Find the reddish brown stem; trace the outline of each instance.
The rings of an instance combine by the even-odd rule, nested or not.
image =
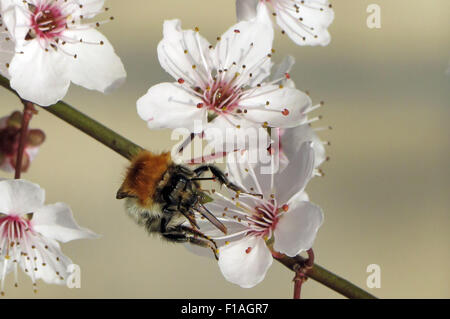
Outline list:
[[[306,278],[303,273],[298,272],[297,271],[296,276],[294,279],[294,292],[293,299],[300,299],[301,297],[301,289],[304,282]]]
[[[305,263],[305,268],[308,269],[312,268],[314,264],[315,257],[313,249],[312,248],[308,250],[307,249],[308,258]]]
[[[15,179],[20,179],[21,175],[23,158],[25,148],[27,140],[29,123],[35,111],[34,104],[28,101],[22,100],[23,106],[24,104],[24,109],[21,127],[19,144],[16,163],[15,172]]]
[[[303,266],[299,264],[295,265],[295,270],[296,274],[294,278],[294,292],[293,299],[300,299],[301,297],[301,289],[303,284],[307,279],[305,272],[313,267],[314,263],[314,253],[312,249],[307,250],[308,258],[305,262]]]
[[[297,280],[295,281],[294,290],[294,294],[293,299],[300,299],[301,297],[301,289],[303,281],[301,280]]]

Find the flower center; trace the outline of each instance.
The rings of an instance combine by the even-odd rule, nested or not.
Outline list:
[[[30,213],[23,215],[9,215],[0,213],[0,261],[3,263],[0,266],[0,296],[4,296],[5,278],[7,274],[7,270],[10,266],[14,266],[15,278],[15,286],[18,286],[17,270],[19,266],[30,276],[33,282],[33,290],[37,293],[37,288],[36,279],[42,267],[48,267],[48,271],[55,271],[56,275],[55,278],[60,280],[63,284],[64,277],[60,276],[66,266],[61,263],[59,256],[51,246],[50,242],[38,233],[34,231],[31,222],[34,213]],[[46,275],[52,274],[47,272]],[[38,276],[43,276],[42,273]]]
[[[45,39],[53,39],[61,35],[61,34],[66,27],[66,23],[67,17],[63,13],[60,7],[56,3],[44,1],[43,3],[40,3],[35,6],[30,4],[29,7],[32,13],[31,18],[31,26],[32,28],[26,38],[33,38],[37,37]]]
[[[272,236],[272,232],[275,228],[277,224],[279,219],[278,212],[278,208],[271,203],[266,203],[262,206],[255,207],[255,212],[251,218],[249,218],[251,224],[253,229],[249,234],[265,237],[265,239],[270,239]]]
[[[204,94],[204,99],[205,103],[209,110],[215,113],[229,113],[234,111],[238,105],[240,95],[242,91],[241,89],[234,87],[232,83],[227,83],[223,82],[215,81],[211,86],[207,88]]]
[[[26,233],[31,230],[31,225],[30,221],[32,214],[28,214],[23,217],[15,215],[7,215],[1,218],[0,219],[0,255],[4,254],[9,255],[5,250],[8,250],[11,246],[11,248],[18,244],[25,237]],[[0,213],[0,216],[4,215]]]

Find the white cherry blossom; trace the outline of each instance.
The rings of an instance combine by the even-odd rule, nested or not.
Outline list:
[[[71,82],[89,89],[107,93],[124,82],[126,73],[120,59],[116,54],[111,44],[96,28],[106,21],[97,21],[91,20],[98,14],[104,12],[104,0],[0,0],[3,22],[9,33],[9,38],[15,43],[14,55],[9,65],[8,71],[12,88],[16,90],[23,99],[31,101],[42,106],[48,106],[55,103],[63,98],[67,92]]]
[[[252,19],[257,13],[257,7],[263,5],[271,8],[277,23],[282,30],[282,33],[286,33],[297,45],[320,45],[324,46],[328,45],[331,39],[327,29],[334,19],[334,12],[331,5],[328,0],[236,0],[236,4],[237,16],[239,21]]]
[[[268,245],[272,245],[274,250],[289,256],[294,256],[311,248],[319,228],[323,221],[323,214],[321,209],[310,202],[304,190],[313,173],[315,161],[313,143],[308,141],[301,144],[296,153],[290,158],[289,165],[282,171],[278,171],[273,174],[262,174],[261,169],[262,164],[253,165],[244,160],[248,152],[236,152],[229,156],[234,156],[236,160],[227,162],[228,176],[231,181],[242,187],[245,192],[262,194],[262,198],[242,193],[238,196],[234,193],[229,193],[225,190],[217,191],[212,194],[214,201],[205,205],[228,228],[228,234],[224,235],[204,219],[199,222],[200,230],[215,240],[219,247],[219,266],[225,278],[229,281],[245,288],[250,288],[262,281],[273,260],[271,251]]]
[[[326,154],[325,146],[329,142],[325,142],[320,139],[317,132],[324,129],[323,127],[313,128],[310,124],[317,121],[322,117],[318,116],[315,117],[308,117],[307,121],[303,124],[290,128],[283,129],[279,128],[273,130],[276,141],[269,149],[270,152],[275,151],[279,156],[279,169],[282,170],[288,165],[289,159],[297,153],[304,142],[311,141],[315,154],[314,175],[322,175],[318,167],[327,159]],[[283,75],[287,75],[278,83],[287,87],[295,88],[295,84],[289,75],[295,63],[295,59],[291,56],[288,56],[279,64],[274,67],[274,71],[272,75],[273,80],[278,79]],[[308,115],[319,108],[324,104],[321,102],[316,105],[312,105],[303,112]]]
[[[301,146],[304,142],[311,141],[314,152],[314,175],[322,175],[319,167],[327,158],[325,154],[325,147],[328,143],[321,140],[317,134],[317,131],[325,130],[323,127],[313,128],[310,124],[319,120],[322,116],[309,117],[304,124],[289,128],[276,128],[272,130],[272,143],[268,150],[271,152],[276,152],[279,156],[277,169],[283,170],[289,164],[289,158],[296,155]],[[282,78],[277,83],[287,87],[295,88],[295,84],[289,75],[295,63],[295,59],[291,56],[287,56],[282,62],[274,66],[274,71],[271,76],[273,80]],[[319,108],[325,103],[321,102],[318,104],[312,105],[303,112],[308,115]]]
[[[78,239],[89,238],[97,238],[96,234],[84,228],[80,228],[73,218],[70,208],[65,203],[58,203],[50,205],[45,205],[45,192],[40,186],[24,180],[0,180],[0,265],[1,295],[5,295],[5,277],[13,271],[16,287],[18,283],[18,269],[21,268],[31,279],[33,283],[33,288],[36,292],[38,278],[49,284],[65,284],[69,274],[68,266],[72,264],[71,260],[61,252],[59,242],[67,242]]]
[[[273,35],[273,30],[268,12],[264,7],[251,21],[243,21],[233,26],[218,38],[217,45],[213,46],[195,30],[182,30],[179,19],[164,22],[164,36],[158,47],[158,56],[161,66],[177,81],[173,83],[161,83],[150,88],[147,94],[137,101],[137,110],[141,118],[146,121],[150,129],[173,128],[187,128],[190,132],[201,133],[195,131],[195,122],[200,122],[205,130],[205,138],[211,141],[214,137],[208,134],[209,129],[216,128],[241,138],[247,128],[276,127],[292,127],[300,124],[307,119],[303,111],[311,106],[311,100],[306,94],[294,88],[284,87],[277,83],[280,79],[264,82],[270,76]]]
[[[279,152],[280,170],[282,170],[288,166],[290,159],[297,154],[302,144],[308,141],[313,141],[312,145],[315,156],[314,157],[314,175],[321,175],[321,172],[318,167],[327,160],[325,146],[327,142],[323,142],[316,133],[316,131],[308,124],[304,124],[293,128],[279,130],[280,137],[279,138]]]

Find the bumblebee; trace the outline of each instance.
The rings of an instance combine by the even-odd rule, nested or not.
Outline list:
[[[199,231],[195,216],[196,212],[200,214],[226,235],[228,229],[203,205],[209,198],[206,192],[201,189],[200,180],[212,180],[224,185],[237,193],[243,193],[239,187],[229,181],[226,176],[219,168],[208,164],[200,166],[192,170],[185,166],[176,164],[172,161],[170,153],[154,154],[148,151],[141,151],[133,160],[127,171],[125,179],[116,196],[117,199],[126,199],[126,209],[128,214],[140,225],[144,226],[149,233],[158,233],[165,239],[172,242],[192,244],[211,248],[216,256],[217,248],[215,242]],[[212,173],[212,177],[201,177],[208,172]],[[183,225],[187,219],[191,226]]]

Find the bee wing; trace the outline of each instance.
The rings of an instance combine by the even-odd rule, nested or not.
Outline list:
[[[217,219],[217,217],[212,214],[204,205],[201,204],[196,207],[196,210],[210,222],[216,227],[220,230],[225,234],[227,234],[227,229],[225,225]]]

